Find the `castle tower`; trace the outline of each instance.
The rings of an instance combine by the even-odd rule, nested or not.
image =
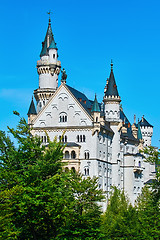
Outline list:
[[[145,116],[143,116],[140,122],[139,122],[142,135],[142,137],[144,141],[144,147],[150,146],[151,144],[151,140],[153,133],[153,126],[150,124],[148,122],[144,117]]]
[[[95,98],[92,106],[91,112],[93,119],[93,123],[94,129],[93,128],[93,133],[94,135],[95,131],[99,131],[98,132],[100,131],[100,110],[99,105],[95,94]]]
[[[37,114],[34,103],[33,98],[33,96],[31,102],[27,115],[28,115],[28,124],[31,125],[33,119],[34,119]]]
[[[121,100],[119,95],[118,92],[117,87],[114,76],[113,69],[113,64],[111,60],[111,69],[110,76],[105,87],[104,96],[103,100],[104,102],[105,120],[109,122],[110,123],[110,127],[114,133],[112,141],[112,157],[111,161],[112,165],[112,184],[116,186],[120,186],[120,174],[119,176],[120,170],[120,135],[119,126],[122,121],[120,118],[120,104]]]
[[[119,121],[120,117],[120,104],[121,100],[119,95],[118,92],[117,87],[114,76],[113,69],[113,64],[111,60],[111,70],[109,79],[107,79],[107,83],[105,87],[104,94],[104,98],[103,98],[105,109],[105,120],[107,121],[111,121],[111,122],[115,121]]]
[[[52,31],[51,24],[51,20],[49,16],[49,20],[47,32],[44,40],[42,43],[42,49],[40,55],[40,59],[37,63],[37,71],[39,75],[39,88],[34,91],[34,95],[37,102],[37,112],[39,112],[49,99],[54,93],[58,87],[58,76],[60,72],[61,64],[59,60],[58,62],[58,57],[57,48]]]

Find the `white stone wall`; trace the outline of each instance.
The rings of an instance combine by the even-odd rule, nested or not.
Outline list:
[[[142,126],[141,125],[141,129],[142,137],[144,141],[144,147],[150,146],[151,144],[151,138],[153,134],[153,128],[152,127]]]

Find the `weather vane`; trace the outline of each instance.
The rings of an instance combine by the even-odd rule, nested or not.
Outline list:
[[[50,9],[47,13],[49,15],[49,19],[51,14],[52,13]]]

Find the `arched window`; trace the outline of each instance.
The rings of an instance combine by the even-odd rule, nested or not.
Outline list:
[[[89,152],[87,151],[84,153],[85,159],[89,159]]]
[[[98,117],[96,117],[96,124],[98,121]]]
[[[67,122],[67,114],[65,112],[61,112],[63,113],[60,113],[59,118],[59,122]]]
[[[87,165],[84,169],[84,174],[85,176],[89,176],[89,169]]]
[[[63,137],[65,138],[65,142],[67,142],[67,136]]]
[[[74,159],[76,158],[76,154],[74,150],[71,152],[71,158]]]
[[[79,142],[79,135],[77,135],[77,142]]]
[[[74,172],[75,174],[76,170],[75,172],[75,167],[73,167],[71,168],[72,172]]]
[[[82,142],[82,135],[80,135],[80,142]]]
[[[69,159],[69,151],[65,151],[65,159]]]
[[[67,167],[65,167],[65,172],[69,172],[69,168]]]
[[[85,139],[85,135],[83,135],[83,142],[85,142],[86,138]]]
[[[139,160],[138,166],[141,167],[141,162]]]

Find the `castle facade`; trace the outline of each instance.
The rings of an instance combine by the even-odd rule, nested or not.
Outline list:
[[[46,132],[52,141],[56,136],[58,141],[63,141],[66,145],[64,152],[64,162],[66,162],[65,170],[71,169],[82,173],[84,177],[98,177],[99,188],[104,190],[107,197],[112,186],[116,186],[120,189],[124,190],[133,205],[137,197],[141,192],[143,186],[154,177],[155,166],[144,161],[144,156],[139,152],[143,147],[151,145],[151,139],[153,132],[153,127],[144,117],[137,123],[131,124],[127,118],[121,106],[121,98],[118,92],[113,70],[113,64],[111,61],[111,69],[109,77],[104,88],[104,95],[102,103],[98,103],[96,96],[93,100],[88,99],[83,93],[72,87],[67,84],[67,75],[63,68],[60,86],[58,88],[58,76],[61,70],[61,63],[58,59],[57,47],[54,38],[51,26],[51,20],[49,19],[48,29],[43,43],[39,61],[37,61],[37,69],[39,77],[39,86],[34,92],[34,96],[37,104],[35,108],[33,97],[28,112],[28,122],[32,129],[33,134],[41,137],[43,144],[47,144],[47,139]]]

